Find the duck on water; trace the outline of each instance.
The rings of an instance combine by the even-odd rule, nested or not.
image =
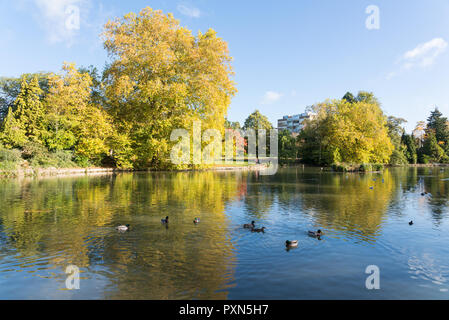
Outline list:
[[[254,229],[255,227],[255,221],[253,221],[249,224],[245,224],[244,223],[243,228],[248,229]]]
[[[130,227],[130,226],[131,225],[127,224],[125,225],[121,225],[115,228],[119,231],[123,231],[121,232],[128,231]]]
[[[323,235],[325,234],[320,230],[315,231],[317,232],[313,231],[308,231],[308,234],[309,236],[318,238],[322,236]]]
[[[289,248],[293,248],[298,246],[299,242],[298,240],[287,240],[286,243],[286,247]]]
[[[264,233],[266,228],[264,227],[260,228],[254,228],[250,231],[260,233]]]

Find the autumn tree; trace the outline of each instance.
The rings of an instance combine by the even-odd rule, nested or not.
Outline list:
[[[190,128],[195,120],[201,121],[202,129],[215,128],[224,131],[224,118],[236,89],[231,77],[233,73],[227,43],[217,36],[216,32],[211,29],[204,33],[199,32],[195,37],[190,30],[180,26],[179,22],[170,14],[166,15],[149,7],[144,9],[139,14],[129,13],[122,18],[107,22],[103,33],[104,45],[112,61],[105,72],[105,86],[110,111],[116,122],[124,144],[130,148],[129,159],[134,167],[159,167],[168,165],[169,152],[173,144],[170,140],[171,130],[179,128]]]
[[[50,150],[58,150],[73,149],[76,156],[97,163],[109,152],[109,148],[107,144],[113,133],[112,125],[110,117],[102,107],[93,103],[91,94],[92,80],[91,76],[87,73],[81,73],[76,69],[74,64],[66,64],[63,65],[63,75],[52,74],[49,79],[49,92],[46,99],[46,124],[48,131],[45,140],[47,145]]]
[[[306,121],[306,125],[299,137],[300,142],[300,157],[308,159],[314,163],[325,164],[330,164],[343,162],[352,163],[388,163],[394,148],[388,135],[387,120],[374,96],[350,104],[346,99],[329,101],[315,105],[314,109],[317,114],[316,119]],[[311,151],[314,155],[306,154]]]

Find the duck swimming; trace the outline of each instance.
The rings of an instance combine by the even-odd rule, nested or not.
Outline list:
[[[261,228],[254,228],[250,231],[255,232],[261,233],[259,232],[262,232],[263,234],[266,228],[264,227]]]
[[[169,220],[169,219],[168,215],[165,219],[161,219],[161,222],[164,224],[168,224]]]
[[[409,225],[413,225],[414,223],[415,222],[411,221],[410,220]]]
[[[315,231],[317,232],[312,231],[308,231],[308,235],[314,237],[319,237],[325,234],[320,230]]]
[[[199,218],[195,218],[193,222],[196,224],[197,224],[201,221],[200,220]]]
[[[245,224],[244,223],[243,228],[248,229],[254,229],[255,227],[255,221],[252,221],[251,224]]]
[[[122,225],[115,228],[119,231],[128,231],[130,227],[130,225],[128,224],[124,225]]]
[[[297,241],[299,240],[287,240],[286,243],[286,247],[297,247],[299,242]]]

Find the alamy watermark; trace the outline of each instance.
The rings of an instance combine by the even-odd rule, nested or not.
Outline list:
[[[67,30],[79,30],[80,28],[80,9],[78,6],[72,5],[68,5],[65,9],[65,26]]]
[[[365,21],[365,25],[368,30],[376,30],[380,29],[380,10],[378,6],[374,5],[370,5],[366,8],[365,13],[369,15]]]
[[[374,265],[370,265],[365,269],[365,273],[369,275],[365,281],[365,285],[366,289],[371,290],[376,289],[374,290],[379,290],[380,288],[380,270],[378,266]]]
[[[66,267],[65,273],[69,275],[68,276],[65,282],[66,288],[69,290],[75,290],[73,289],[79,290],[80,288],[80,271],[78,267],[74,265],[70,265]]]
[[[249,164],[266,164],[266,169],[261,171],[261,175],[273,175],[277,172],[278,166],[278,131],[275,129],[269,131],[269,144],[267,147],[267,131],[250,129],[244,131],[227,129],[224,138],[220,130],[214,129],[207,129],[202,132],[200,121],[194,121],[192,129],[192,136],[187,129],[177,129],[172,131],[170,139],[172,142],[178,141],[172,149],[170,155],[172,163],[177,165],[186,164],[191,164],[198,165],[202,164],[211,165],[213,164],[218,165],[235,164],[234,160],[241,163],[245,161]],[[223,141],[225,146],[223,149]]]

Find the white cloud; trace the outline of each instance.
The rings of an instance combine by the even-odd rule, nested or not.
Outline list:
[[[177,6],[177,10],[182,14],[189,17],[194,18],[198,18],[200,17],[202,13],[201,12],[198,8],[188,6],[186,5],[180,4]]]
[[[434,64],[437,57],[443,53],[448,48],[448,43],[444,39],[440,38],[435,38],[427,42],[420,44],[415,48],[404,53],[401,57],[398,62],[400,65],[400,70],[389,73],[386,78],[389,79],[399,74],[400,72],[410,70],[416,67],[420,67],[423,68],[428,67]]]
[[[65,42],[69,46],[73,44],[74,38],[78,33],[81,27],[81,14],[86,14],[90,5],[90,0],[33,0],[38,9],[38,13],[36,14],[36,18],[46,31],[48,39],[51,43]]]
[[[444,39],[440,38],[436,38],[430,41],[419,45],[415,48],[405,53],[403,57],[404,61],[416,62],[424,66],[430,65],[434,63],[435,58],[446,50],[448,44]]]
[[[267,91],[264,95],[262,100],[261,103],[261,104],[265,104],[265,105],[274,103],[281,99],[283,95],[284,94],[272,91]]]

